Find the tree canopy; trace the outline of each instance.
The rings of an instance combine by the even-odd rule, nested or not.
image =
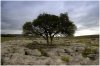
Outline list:
[[[61,13],[60,16],[53,15],[51,14],[44,13],[42,14],[41,14],[35,19],[31,22],[26,22],[23,26],[23,33],[26,34],[30,34],[34,35],[35,34],[41,36],[46,40],[47,40],[47,44],[52,44],[52,41],[55,35],[60,34],[62,34],[66,36],[70,36],[74,34],[76,29],[76,28],[75,24],[71,21],[70,21],[67,13]]]

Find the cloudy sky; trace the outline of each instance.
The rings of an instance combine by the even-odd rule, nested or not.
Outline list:
[[[44,12],[51,14],[59,15],[61,13],[68,12],[69,17],[71,21],[72,21],[76,24],[77,28],[77,30],[75,34],[75,36],[86,35],[98,34],[99,32],[99,2],[97,1],[1,1],[1,33],[4,34],[21,34],[22,32],[22,27],[25,22],[34,20],[38,15]]]

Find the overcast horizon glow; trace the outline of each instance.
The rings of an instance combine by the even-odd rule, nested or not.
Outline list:
[[[21,34],[22,32],[22,27],[25,22],[34,20],[38,15],[44,12],[51,14],[59,15],[61,13],[68,12],[69,17],[71,21],[73,21],[76,26],[77,26],[77,30],[74,35],[77,36],[86,35],[99,34],[99,1],[1,1],[1,33],[4,34]]]

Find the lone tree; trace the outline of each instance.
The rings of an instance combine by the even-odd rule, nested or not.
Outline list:
[[[73,22],[69,20],[68,14],[66,13],[61,13],[60,16],[53,15],[45,13],[41,14],[36,18],[38,19],[35,19],[31,22],[26,22],[23,26],[23,33],[26,34],[30,34],[35,35],[35,34],[43,37],[47,42],[47,44],[52,44],[53,39],[55,35],[60,34],[65,35],[63,36],[68,36],[73,35],[76,29],[75,23],[74,25]]]

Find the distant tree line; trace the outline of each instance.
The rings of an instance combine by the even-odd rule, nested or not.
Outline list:
[[[1,37],[11,37],[22,36],[22,34],[1,34]]]
[[[78,36],[75,38],[99,38],[99,35],[85,35],[83,36]]]

